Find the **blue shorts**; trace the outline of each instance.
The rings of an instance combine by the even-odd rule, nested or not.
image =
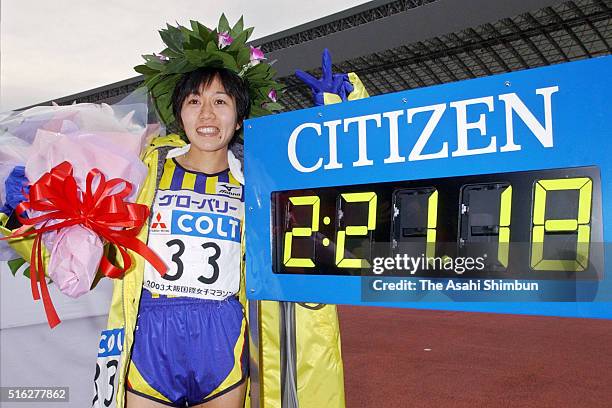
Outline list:
[[[183,297],[169,297],[162,295],[153,295],[147,290],[143,290],[141,300],[130,364],[128,371],[127,390],[143,397],[171,406],[190,406],[203,403],[234,389],[246,379],[248,371],[248,345],[246,331],[246,322],[242,306],[234,296],[222,301]]]

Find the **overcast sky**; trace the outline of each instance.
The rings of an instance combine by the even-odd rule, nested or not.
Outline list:
[[[225,12],[231,24],[244,14],[245,25],[256,27],[252,39],[275,33],[366,2],[362,0],[311,0],[303,1],[285,0],[224,0],[220,1],[200,0],[104,0],[0,0],[0,112],[26,106],[69,95],[136,76],[133,66],[141,63],[141,55],[164,49],[157,32],[166,22],[188,24],[189,19],[195,19],[210,27],[215,26],[221,13]]]

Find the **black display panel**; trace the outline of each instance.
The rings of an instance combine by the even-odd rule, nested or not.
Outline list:
[[[598,167],[583,167],[493,174],[285,191],[272,193],[272,224],[273,270],[276,274],[374,275],[381,258],[421,258],[421,263],[413,270],[385,268],[384,274],[397,276],[575,280],[590,279],[600,280],[603,274],[601,181]],[[478,268],[448,268],[454,261],[479,258]]]

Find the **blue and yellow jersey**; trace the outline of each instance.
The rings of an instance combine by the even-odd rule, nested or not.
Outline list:
[[[166,160],[159,186],[159,190],[169,190],[173,191],[186,190],[193,191],[197,193],[214,195],[221,191],[227,191],[228,195],[233,190],[239,190],[240,195],[236,197],[243,201],[241,184],[236,180],[228,169],[220,173],[208,175],[204,173],[190,171],[181,167],[174,158]]]
[[[153,293],[166,295],[195,297],[205,299],[221,300],[238,293],[240,280],[240,253],[241,225],[244,213],[243,190],[242,186],[234,177],[229,169],[215,174],[206,174],[185,169],[173,158],[169,158],[165,162],[157,193],[152,208],[152,216],[149,233],[148,245],[163,258],[170,269],[163,278],[148,264],[146,266],[143,287]]]

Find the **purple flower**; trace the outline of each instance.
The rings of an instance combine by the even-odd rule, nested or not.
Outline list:
[[[232,43],[234,39],[230,36],[228,32],[223,32],[218,34],[218,43],[220,48],[222,48],[228,46]]]
[[[260,48],[256,47],[250,46],[250,62],[252,66],[257,65],[260,61],[265,59],[265,57],[263,53]]]
[[[277,94],[275,89],[271,89],[269,93],[268,94],[268,98],[273,102],[277,102]]]

